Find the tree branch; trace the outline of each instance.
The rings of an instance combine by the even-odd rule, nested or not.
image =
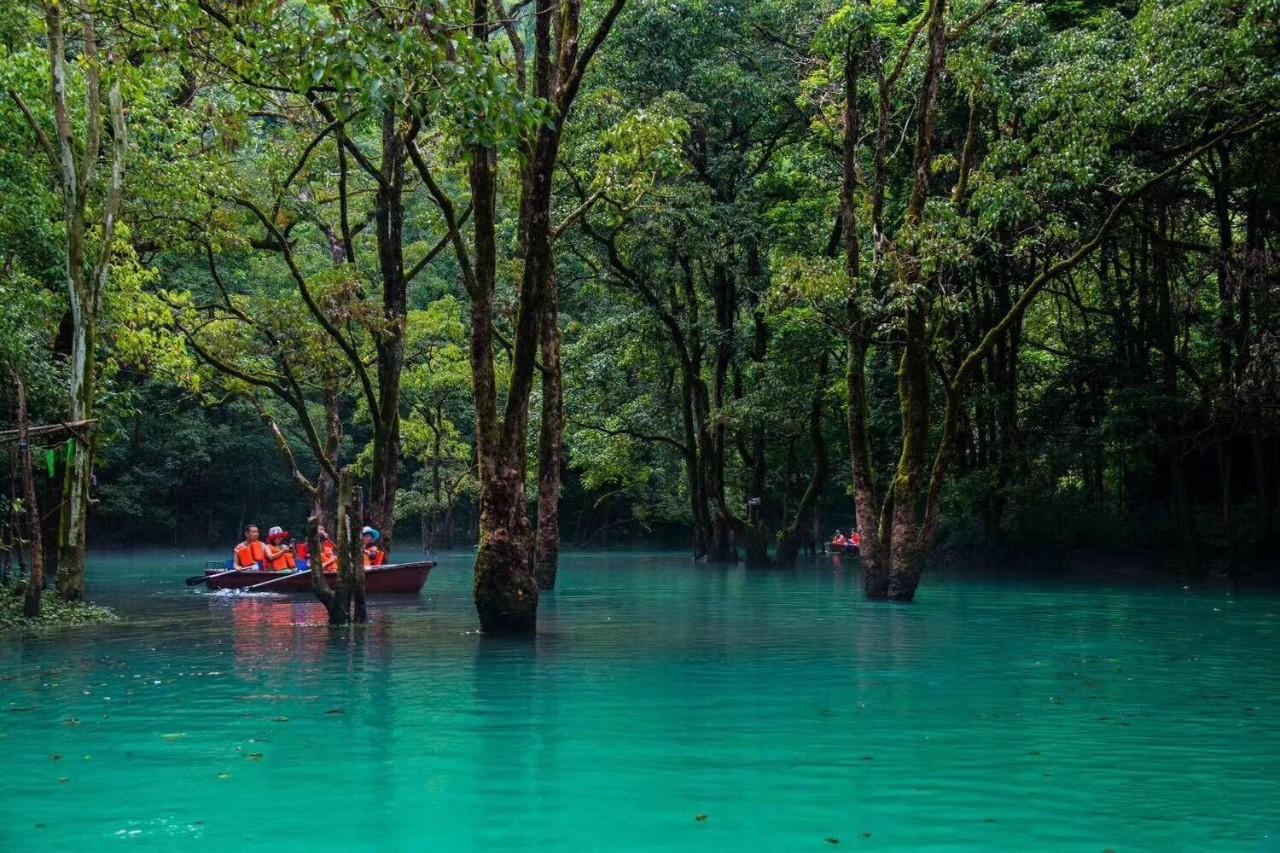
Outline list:
[[[306,278],[296,264],[292,251],[275,225],[256,204],[247,198],[237,197],[234,201],[252,212],[282,247],[282,254],[308,309],[324,330],[345,354],[359,377],[366,401],[372,413],[379,410],[378,402],[370,377],[357,349],[328,318],[316,302],[306,282]],[[379,429],[376,417],[373,421],[375,434]]]
[[[47,134],[40,125],[32,112],[17,91],[10,87],[8,94],[23,114],[41,149],[49,160],[51,166],[56,174],[60,169],[60,165],[57,152]]]
[[[406,284],[410,282],[428,265],[432,262],[445,247],[452,243],[452,235],[447,232],[427,253],[427,254],[414,265],[405,276]],[[459,220],[458,225],[465,224],[471,213],[471,208],[469,205],[463,212]]]

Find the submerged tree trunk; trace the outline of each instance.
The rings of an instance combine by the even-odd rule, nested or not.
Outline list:
[[[410,147],[410,154],[445,218],[471,304],[471,362],[476,411],[476,439],[480,487],[480,540],[476,556],[473,595],[483,631],[497,633],[529,633],[536,629],[538,587],[534,577],[534,538],[524,495],[529,406],[536,359],[544,341],[540,333],[549,291],[556,286],[553,251],[555,232],[551,219],[553,183],[562,130],[588,65],[620,13],[624,0],[612,0],[592,38],[583,46],[580,31],[581,0],[538,0],[535,15],[536,44],[534,94],[551,102],[550,119],[524,140],[527,165],[522,177],[520,212],[523,258],[505,408],[499,419],[492,348],[494,343],[493,311],[497,261],[496,216],[497,150],[478,143],[470,147],[468,177],[471,192],[473,242],[468,250],[450,199],[430,175],[430,168]],[[479,43],[490,38],[490,0],[472,0],[471,32]],[[514,27],[505,28],[515,51],[522,58],[524,47]],[[525,83],[521,71],[516,85]]]
[[[490,148],[473,148],[470,176],[473,202],[475,281],[471,289],[472,367],[477,413],[477,451],[480,461],[480,540],[474,569],[473,594],[482,630],[492,633],[528,633],[536,629],[538,591],[533,572],[533,538],[525,501],[525,434],[542,295],[534,290],[535,277],[529,274],[530,262],[536,263],[531,250],[522,284],[511,380],[504,419],[498,419],[492,347],[494,338],[492,314],[496,267],[496,155]],[[484,20],[487,0],[476,0],[476,21]]]
[[[338,603],[337,597],[326,581],[323,574],[323,543],[319,534],[320,520],[319,514],[314,512],[308,519],[307,541],[309,550],[309,573],[312,591],[325,608],[328,615],[328,624],[333,625],[345,625],[345,613]]]
[[[76,434],[69,446],[71,454],[65,469],[59,533],[57,592],[64,601],[76,601],[84,598],[87,519],[89,509],[95,439],[93,425],[86,425],[84,435]],[[96,341],[96,319],[90,306],[92,297],[80,290],[71,300],[74,328],[72,351],[70,396],[71,400],[70,417],[71,422],[83,422],[92,419],[95,406],[94,368],[92,355]],[[72,292],[79,290],[73,285]]]
[[[40,616],[45,579],[43,541],[38,503],[32,467],[32,451],[29,434],[29,419],[24,381],[19,376],[15,381],[17,401],[19,437],[18,451],[21,461],[24,499],[31,559],[24,599],[24,615],[29,618],[36,618]]]

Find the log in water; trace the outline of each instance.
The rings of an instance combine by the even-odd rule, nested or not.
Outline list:
[[[865,850],[1275,850],[1280,836],[1280,597],[1158,583],[1102,584],[929,576],[913,606],[866,603],[848,566],[802,564],[794,573],[694,566],[681,553],[565,554],[556,591],[542,600],[536,641],[477,636],[467,555],[444,556],[420,599],[374,599],[368,628],[334,630],[312,597],[213,595],[181,584],[205,555],[91,559],[90,591],[132,621],[57,635],[0,638],[0,850],[97,850],[119,838],[143,850],[315,849],[316,814],[343,815],[324,829],[324,845],[352,849],[827,849],[833,841]]]

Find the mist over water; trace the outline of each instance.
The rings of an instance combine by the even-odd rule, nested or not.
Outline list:
[[[536,641],[480,637],[470,599],[470,554],[445,555],[420,598],[375,598],[367,630],[331,631],[310,597],[215,595],[181,585],[207,555],[109,555],[90,561],[91,592],[125,616],[125,623],[50,636],[0,636],[0,851],[103,849],[118,841],[133,849],[558,849],[820,850],[833,844],[867,850],[1280,850],[1280,596],[1156,583],[1091,584],[930,575],[910,607],[862,602],[856,568],[824,559],[785,573],[703,567],[674,552],[570,553],[563,558],[559,589],[543,598]]]

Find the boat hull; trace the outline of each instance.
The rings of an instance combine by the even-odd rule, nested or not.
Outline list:
[[[211,590],[245,590],[258,584],[275,581],[250,591],[282,594],[311,592],[311,578],[308,572],[291,574],[260,570],[238,571],[228,574],[222,574],[217,570],[206,570],[205,587]],[[431,560],[365,568],[365,588],[367,594],[416,594],[421,591],[434,564]],[[325,578],[330,587],[334,586],[337,576],[336,572],[325,573]]]

